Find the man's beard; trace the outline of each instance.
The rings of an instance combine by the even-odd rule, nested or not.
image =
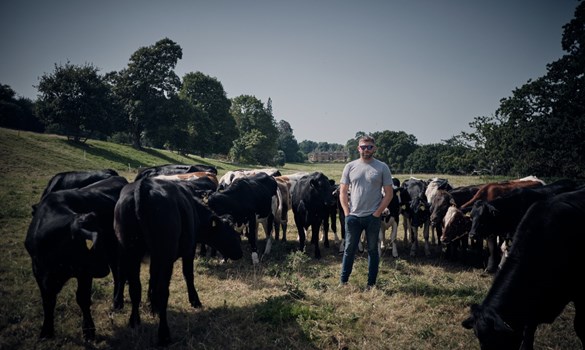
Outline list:
[[[364,153],[362,155],[363,160],[364,159],[371,159],[373,157],[373,153],[368,154]]]

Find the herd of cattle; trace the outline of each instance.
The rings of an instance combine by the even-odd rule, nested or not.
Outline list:
[[[344,219],[339,200],[338,185],[321,172],[282,175],[277,169],[264,169],[229,171],[219,179],[215,167],[203,165],[162,165],[142,170],[131,183],[112,170],[59,173],[50,180],[37,204],[33,205],[33,217],[26,236],[25,246],[32,259],[33,272],[41,293],[44,315],[40,338],[54,337],[54,313],[57,295],[67,281],[74,277],[78,282],[76,300],[82,311],[82,333],[87,340],[95,339],[95,326],[90,312],[92,279],[106,277],[111,271],[114,282],[113,309],[122,309],[124,302],[124,288],[127,283],[132,307],[129,324],[132,328],[140,324],[139,306],[141,302],[140,266],[145,256],[150,256],[150,274],[147,294],[153,311],[159,315],[158,344],[167,345],[171,338],[166,316],[170,283],[174,262],[180,257],[190,302],[193,307],[202,306],[193,282],[196,244],[216,250],[226,259],[242,259],[241,235],[245,233],[251,252],[252,264],[260,263],[257,246],[258,226],[262,226],[267,236],[263,256],[271,253],[272,238],[286,240],[288,213],[292,211],[298,233],[299,249],[304,251],[308,229],[315,258],[321,258],[319,244],[322,231],[324,247],[329,247],[328,232],[331,226],[336,241],[343,247]],[[486,271],[495,274],[493,284],[481,305],[472,305],[470,317],[461,324],[474,331],[483,349],[532,348],[537,324],[553,321],[570,301],[574,302],[576,313],[574,327],[581,341],[585,341],[585,321],[577,316],[577,307],[584,302],[585,288],[576,280],[585,261],[577,252],[584,242],[580,220],[585,214],[585,187],[567,179],[548,184],[533,176],[522,179],[453,188],[446,179],[435,178],[427,180],[410,178],[401,183],[394,178],[394,198],[382,215],[379,250],[390,248],[394,258],[399,256],[397,241],[398,227],[401,217],[410,256],[418,254],[418,229],[422,228],[425,255],[431,255],[431,245],[437,245],[449,258],[456,258],[471,250],[488,251]],[[337,235],[337,214],[341,229],[341,241]],[[384,233],[390,229],[389,241]]]

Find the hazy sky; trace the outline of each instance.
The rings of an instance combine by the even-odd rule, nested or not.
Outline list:
[[[265,103],[271,98],[275,119],[289,121],[298,142],[305,140],[344,144],[358,132],[403,131],[416,137],[419,144],[437,143],[469,129],[469,123],[477,116],[493,115],[501,98],[510,97],[514,89],[546,73],[546,65],[561,57],[562,26],[573,19],[578,0],[422,0],[350,1],[314,0],[266,1],[224,0],[142,1],[134,0],[98,1],[76,0],[41,1],[19,0],[0,3],[0,26],[2,46],[0,57],[0,83],[8,85],[20,96],[36,99],[39,79],[44,73],[52,73],[56,64],[95,65],[103,74],[125,68],[133,51],[167,37],[183,47],[183,56],[175,70],[181,79],[186,73],[199,71],[220,80],[229,99],[240,95],[252,95]]]

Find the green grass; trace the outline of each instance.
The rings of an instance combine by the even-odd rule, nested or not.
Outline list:
[[[257,266],[252,266],[247,241],[243,241],[244,259],[223,263],[211,258],[197,258],[195,282],[204,307],[196,310],[190,307],[181,273],[181,261],[176,262],[170,290],[169,319],[173,340],[170,349],[479,349],[478,343],[472,332],[461,327],[460,322],[467,316],[469,303],[481,302],[491,284],[491,277],[482,275],[482,267],[446,262],[437,251],[427,259],[420,250],[418,257],[409,258],[401,227],[399,233],[401,258],[395,260],[388,251],[382,256],[377,289],[363,293],[367,275],[367,256],[363,254],[357,257],[349,287],[337,288],[341,260],[336,247],[322,248],[323,259],[314,260],[312,246],[303,253],[297,251],[297,233],[290,213],[287,242],[276,242],[271,253]],[[91,140],[82,146],[69,143],[63,137],[0,129],[0,326],[0,349],[149,349],[155,346],[158,320],[150,315],[147,304],[142,306],[143,325],[135,329],[128,328],[129,299],[126,294],[126,308],[120,312],[110,312],[113,287],[111,277],[94,280],[92,312],[99,336],[94,343],[84,344],[80,330],[81,316],[75,301],[76,281],[69,281],[59,296],[56,311],[56,338],[42,342],[37,339],[43,316],[39,291],[32,274],[30,258],[24,248],[24,239],[31,217],[31,205],[37,202],[50,177],[61,171],[113,168],[132,181],[139,167],[168,163],[209,164],[216,166],[220,172],[253,166],[226,162],[194,156],[182,156],[162,150],[137,151],[132,147]],[[570,306],[553,324],[540,326],[536,336],[536,349],[576,349],[582,347],[573,330],[574,306]],[[284,173],[320,170],[334,180],[339,181],[343,164],[288,164],[280,170]],[[436,176],[446,177],[455,186],[486,182],[493,179],[435,174],[413,174],[421,179]],[[148,269],[145,264],[142,269],[143,290],[147,286]],[[264,231],[259,230],[259,249],[264,247]],[[393,174],[403,182],[411,174]]]

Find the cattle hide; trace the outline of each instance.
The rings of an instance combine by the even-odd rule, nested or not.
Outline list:
[[[43,303],[44,319],[40,338],[50,338],[54,336],[54,314],[57,295],[67,281],[72,278],[76,278],[78,283],[76,300],[82,312],[82,329],[85,339],[90,340],[95,338],[95,326],[90,312],[92,279],[106,277],[112,270],[115,287],[118,285],[117,270],[116,243],[113,227],[114,207],[118,199],[120,191],[127,182],[124,177],[113,176],[79,189],[70,189],[47,193],[39,204],[27,231],[25,246],[32,260],[33,273],[39,287]]]
[[[585,257],[581,250],[585,243],[582,220],[585,215],[585,186],[578,190],[560,194],[534,204],[528,210],[515,231],[515,238],[508,258],[496,275],[486,297],[480,305],[474,303],[470,309],[470,316],[462,322],[464,328],[473,329],[482,349],[532,349],[536,330],[539,324],[553,322],[570,301],[575,305],[575,331],[581,342],[585,345],[585,323],[580,319],[585,295],[585,286],[580,279],[585,265]]]

